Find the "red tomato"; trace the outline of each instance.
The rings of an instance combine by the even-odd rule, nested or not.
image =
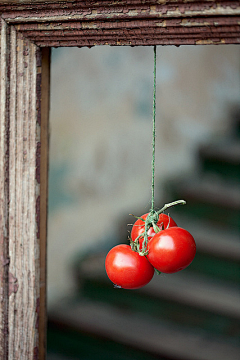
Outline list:
[[[129,289],[136,289],[144,286],[149,283],[152,278],[154,274],[154,269],[145,256],[141,256],[136,252],[133,251],[129,245],[120,244],[116,246],[110,250],[106,257],[105,264],[106,271],[109,278],[114,284],[122,288]]]
[[[157,225],[160,229],[164,229],[175,226],[176,227],[177,225],[173,219],[169,216],[165,214],[161,213],[158,220]],[[132,241],[135,241],[137,237],[145,231],[145,222],[139,219],[134,223],[134,224],[132,228],[131,235],[131,237]],[[148,241],[156,234],[152,226],[148,231]],[[139,238],[140,248],[141,250],[142,241],[143,243],[143,237]],[[141,216],[143,219],[147,219],[148,213]]]
[[[196,245],[194,239],[190,233],[184,229],[177,227],[171,227],[158,233],[149,241],[148,246],[149,254],[148,252],[147,258],[154,267],[161,272],[166,273],[172,273],[177,272],[187,267],[191,263],[195,256],[196,250]]]

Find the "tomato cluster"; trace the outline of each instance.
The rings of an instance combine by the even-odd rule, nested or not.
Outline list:
[[[136,289],[141,287],[150,282],[154,274],[154,268],[159,272],[168,273],[175,273],[187,267],[194,259],[196,251],[196,245],[193,237],[188,231],[178,226],[172,218],[166,214],[160,213],[151,226],[146,226],[146,222],[149,214],[145,214],[138,219],[132,227],[131,236],[131,242],[132,246],[122,244],[116,246],[110,250],[106,257],[105,266],[108,277],[117,287],[121,287],[127,289]]]

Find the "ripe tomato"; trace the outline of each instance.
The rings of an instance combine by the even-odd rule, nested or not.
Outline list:
[[[147,258],[154,267],[161,272],[166,273],[172,273],[177,272],[187,267],[191,263],[195,256],[196,250],[196,245],[194,239],[190,233],[184,229],[177,227],[171,227],[158,233],[149,241],[148,246],[149,254],[148,252]]]
[[[114,284],[120,287],[127,289],[136,289],[145,286],[152,278],[154,274],[154,269],[145,256],[141,256],[136,252],[133,251],[129,245],[120,244],[116,246],[110,250],[106,257],[105,264],[106,271],[109,278]]]
[[[176,227],[177,225],[173,219],[169,216],[165,214],[161,213],[158,220],[157,225],[160,229],[164,229],[175,226]],[[131,235],[132,242],[133,241],[135,241],[137,237],[145,231],[145,222],[139,219],[134,223],[134,224],[132,228]],[[148,241],[156,234],[152,226],[148,231]],[[140,246],[140,250],[143,241],[143,237],[140,237],[139,240]],[[141,218],[146,219],[148,215],[148,213],[142,215]]]

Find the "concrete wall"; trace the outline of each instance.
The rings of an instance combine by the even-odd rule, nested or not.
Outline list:
[[[149,210],[151,194],[151,154],[153,63],[153,50],[149,47],[106,47],[91,48],[54,49],[52,54],[50,170],[48,266],[49,303],[53,303],[57,298],[68,294],[75,289],[70,268],[76,253],[86,251],[94,246],[100,247],[108,238],[118,238],[119,219],[132,212],[139,216],[137,208]],[[162,193],[161,184],[169,178],[197,171],[196,152],[199,144],[221,136],[230,129],[229,108],[240,100],[240,46],[224,46],[207,46],[157,47],[157,97],[156,180],[156,197],[160,204]]]

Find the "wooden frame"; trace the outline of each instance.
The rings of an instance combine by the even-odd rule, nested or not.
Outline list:
[[[46,329],[46,244],[47,208],[48,142],[49,82],[50,76],[50,46],[61,46],[128,45],[134,46],[141,45],[226,44],[240,44],[240,1],[222,0],[197,1],[193,0],[121,0],[117,1],[73,0],[0,0],[1,30],[1,46],[0,67],[1,71],[0,104],[0,283],[0,356],[1,360],[12,359],[45,359]]]

